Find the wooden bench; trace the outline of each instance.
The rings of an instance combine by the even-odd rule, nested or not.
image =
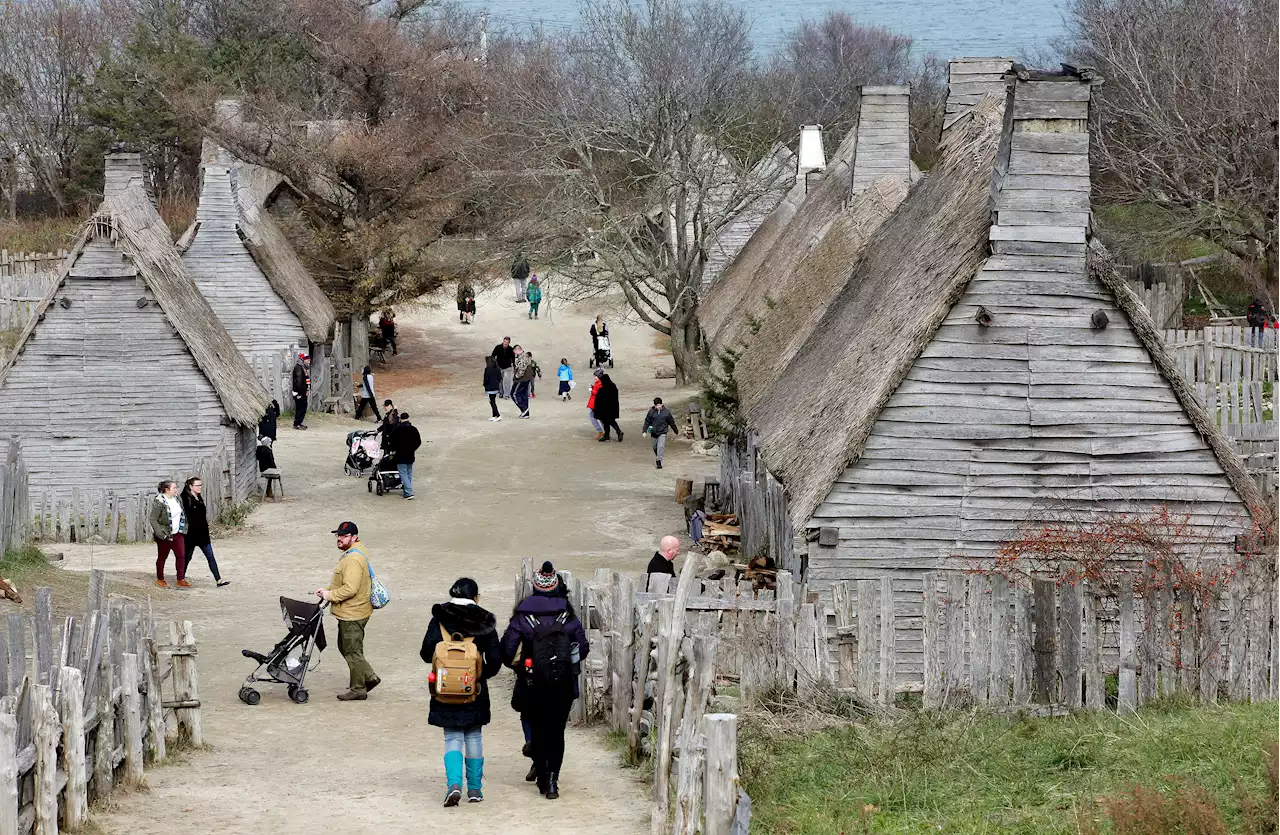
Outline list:
[[[370,359],[384,366],[388,365],[385,348],[371,345],[369,349]]]
[[[266,480],[266,487],[264,493],[264,499],[270,499],[274,502],[284,498],[282,482],[282,475],[279,469],[272,471],[261,472],[260,477]],[[279,495],[277,496],[273,489],[278,484]]]

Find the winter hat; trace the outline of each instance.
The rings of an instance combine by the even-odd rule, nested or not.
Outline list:
[[[539,571],[535,573],[533,581],[535,590],[547,592],[555,589],[559,582],[559,577],[550,561],[544,561]]]
[[[594,376],[598,378],[602,377],[604,373],[602,369],[598,368],[594,371]]]

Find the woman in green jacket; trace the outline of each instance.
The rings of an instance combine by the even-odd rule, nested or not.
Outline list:
[[[164,480],[158,486],[158,492],[149,511],[148,520],[151,532],[157,544],[156,585],[163,588],[169,587],[164,578],[165,565],[170,551],[174,556],[178,587],[188,588],[192,585],[186,581],[185,537],[188,525],[178,493],[178,486],[173,480]]]

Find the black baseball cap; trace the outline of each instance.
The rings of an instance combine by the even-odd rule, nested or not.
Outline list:
[[[349,521],[345,521],[340,524],[336,530],[331,531],[331,533],[339,535],[358,535],[358,528],[355,523]]]

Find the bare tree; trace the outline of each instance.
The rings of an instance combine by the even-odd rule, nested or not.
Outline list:
[[[495,113],[520,140],[512,143],[526,166],[552,174],[538,206],[537,227],[528,230],[538,249],[551,255],[570,285],[560,293],[584,297],[619,288],[637,317],[669,337],[679,383],[698,377],[701,337],[698,319],[699,295],[708,251],[718,231],[789,174],[776,168],[751,169],[769,151],[761,133],[778,134],[778,125],[758,125],[750,91],[756,68],[744,14],[719,0],[652,0],[634,5],[623,0],[599,0],[584,7],[584,30],[559,42],[534,43],[510,77],[510,101]]]
[[[1074,0],[1071,9],[1075,24],[1071,48],[1076,61],[1096,67],[1106,80],[1096,97],[1094,159],[1100,176],[1095,181],[1101,196],[1117,202],[1144,202],[1171,211],[1183,234],[1204,237],[1243,261],[1246,269],[1267,276],[1267,286],[1275,285],[1277,250],[1277,88],[1277,5],[1271,0]]]

